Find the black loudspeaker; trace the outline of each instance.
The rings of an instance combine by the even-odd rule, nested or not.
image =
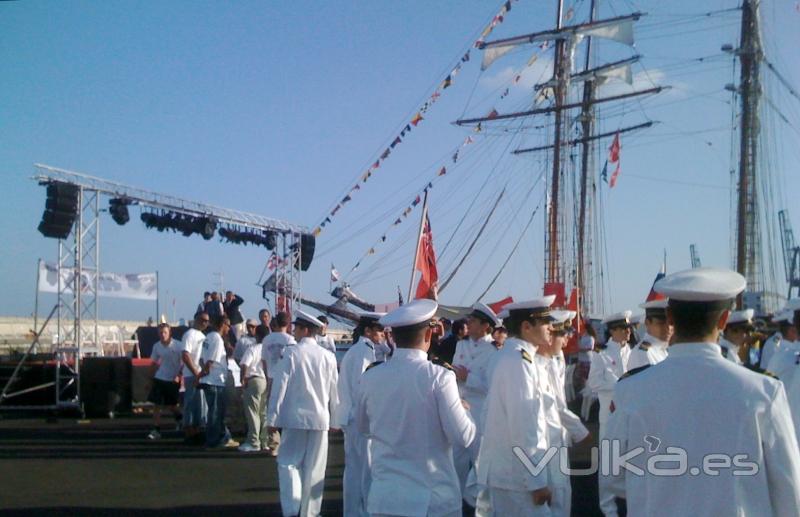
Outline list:
[[[64,239],[69,235],[78,213],[79,208],[79,186],[58,182],[54,182],[47,185],[47,192],[46,207],[40,223],[37,229],[46,237]]]
[[[109,200],[109,212],[113,220],[119,225],[125,225],[130,219],[127,205],[130,204],[128,200],[120,198],[113,198]]]
[[[112,358],[98,357],[96,358],[86,358],[82,361],[81,372],[81,401],[87,416],[107,416],[120,413],[130,413],[132,409],[132,364],[130,358]]]
[[[301,260],[300,267],[301,271],[307,271],[311,264],[314,256],[315,248],[315,237],[311,234],[301,234]]]

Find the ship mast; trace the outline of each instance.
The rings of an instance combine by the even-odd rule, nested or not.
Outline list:
[[[566,94],[565,54],[564,50],[566,45],[564,39],[558,39],[556,43],[554,61],[554,79],[555,83],[554,92],[555,101],[554,132],[552,175],[550,189],[550,203],[547,219],[547,228],[545,234],[545,289],[563,281],[563,274],[560,256],[559,227],[561,155],[561,140],[563,112],[561,108],[565,104]],[[563,0],[557,0],[556,30],[561,30],[562,26],[563,6]]]
[[[747,283],[745,293],[757,293],[763,290],[763,284],[759,267],[760,251],[760,241],[756,176],[756,163],[759,132],[758,111],[761,91],[759,78],[760,64],[763,57],[758,20],[759,0],[744,0],[742,6],[742,16],[740,45],[737,53],[741,62],[740,83],[739,91],[741,102],[738,196],[736,240],[736,270],[746,278]],[[737,299],[737,308],[742,308],[746,302],[741,295]]]
[[[580,315],[584,306],[584,299],[590,299],[589,294],[587,277],[591,270],[585,258],[587,254],[591,257],[591,245],[586,227],[587,199],[589,192],[589,165],[590,153],[592,145],[589,139],[593,131],[594,123],[594,113],[593,102],[595,90],[595,82],[587,79],[584,83],[583,94],[583,103],[581,115],[582,136],[584,140],[582,147],[580,190],[580,201],[577,242],[576,286],[577,290],[577,311]],[[584,71],[589,71],[591,62],[592,40],[589,36],[587,39]],[[596,14],[596,0],[591,0],[589,22],[593,22]]]

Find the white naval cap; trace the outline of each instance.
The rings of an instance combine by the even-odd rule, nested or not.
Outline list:
[[[631,325],[635,326],[640,324],[643,320],[645,315],[641,314],[637,314],[632,316],[631,316],[629,321]]]
[[[492,309],[484,303],[479,302],[472,305],[472,311],[471,316],[474,316],[487,322],[496,327],[500,325],[501,321]]]
[[[645,310],[644,318],[653,318],[666,319],[666,309],[668,305],[668,298],[660,298],[662,299],[651,300],[639,305],[639,307]]]
[[[551,317],[553,320],[553,329],[557,331],[566,330],[571,326],[571,322],[576,316],[578,312],[567,310],[555,310],[551,312]]]
[[[752,325],[755,314],[754,309],[745,309],[743,310],[737,310],[731,312],[727,322],[727,326],[745,324]]]
[[[654,290],[666,296],[674,301],[691,302],[719,302],[731,300],[745,289],[746,281],[742,275],[731,270],[718,268],[700,267],[677,272],[667,276],[655,283]]]
[[[568,324],[574,319],[577,314],[575,311],[567,310],[555,310],[550,313],[554,323]]]
[[[359,314],[359,323],[364,324],[368,324],[380,322],[378,321],[387,314],[383,312],[363,312]]]
[[[789,310],[785,308],[774,316],[773,321],[775,323],[779,323],[784,322],[789,323],[793,323],[794,317],[794,310]]]
[[[551,318],[551,313],[550,308],[555,300],[555,295],[549,295],[525,301],[513,303],[506,306],[508,312],[510,317],[522,317]]]
[[[632,313],[629,309],[624,311],[608,315],[602,319],[602,323],[609,327],[628,326],[631,324],[630,320]]]
[[[294,324],[299,324],[310,325],[321,329],[323,327],[323,323],[320,320],[304,311],[297,309]]]
[[[412,326],[428,322],[433,318],[438,308],[438,304],[435,301],[427,299],[417,299],[399,307],[384,315],[380,319],[379,323],[384,326],[394,328]]]
[[[640,304],[639,308],[645,309],[646,311],[650,309],[666,309],[668,305],[668,299],[664,298],[664,299],[653,300]]]

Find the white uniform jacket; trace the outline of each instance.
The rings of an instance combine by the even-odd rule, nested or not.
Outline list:
[[[358,401],[358,390],[362,374],[370,364],[376,361],[374,345],[368,338],[361,336],[359,340],[348,349],[341,362],[337,387],[339,404],[334,417],[334,426],[342,428],[353,422],[355,406]]]
[[[587,381],[589,387],[598,397],[600,405],[599,419],[602,427],[608,418],[610,405],[613,395],[614,388],[617,382],[627,370],[627,363],[630,352],[629,348],[609,339],[604,348],[598,350],[591,355],[591,362],[589,375]]]
[[[627,365],[627,370],[632,370],[644,366],[657,364],[665,359],[668,354],[668,343],[658,339],[646,333],[641,341],[631,350]]]
[[[409,516],[435,516],[461,511],[461,497],[458,480],[452,460],[452,444],[468,447],[475,436],[475,425],[461,404],[454,373],[427,360],[427,355],[423,350],[396,348],[391,361],[373,367],[364,373],[361,382],[362,388],[356,412],[356,422],[359,430],[370,439],[371,477],[367,508],[370,514],[385,514]]]
[[[492,335],[487,335],[477,340],[467,339],[461,340],[457,343],[453,361],[453,366],[465,366],[469,371],[466,382],[458,382],[460,396],[470,404],[470,412],[481,430],[483,426],[481,420],[483,407],[488,391],[488,367],[493,356],[497,353],[497,349],[492,343]]]
[[[797,435],[798,442],[800,445],[800,376],[796,373],[800,368],[800,360],[798,358],[792,366],[795,372],[790,376],[791,378],[788,383],[784,382],[784,385],[787,392],[787,397],[795,428]]]
[[[560,355],[549,358],[545,366],[548,376],[556,395],[557,405],[561,422],[567,433],[567,438],[565,445],[577,443],[583,440],[588,436],[589,432],[578,416],[575,413],[568,409],[565,390],[565,368],[563,356]]]
[[[548,486],[548,478],[546,469],[535,475],[529,472],[514,452],[515,447],[530,459],[533,464],[538,465],[548,449],[547,429],[539,371],[534,362],[536,350],[534,346],[518,338],[508,338],[501,350],[496,353],[490,367],[490,386],[484,409],[484,431],[477,463],[477,473],[478,483],[489,487],[517,491],[532,491]]]
[[[643,471],[643,475],[626,473],[624,483],[628,515],[653,517],[681,515],[704,516],[730,515],[753,516],[797,516],[800,511],[800,453],[783,386],[773,378],[741,368],[721,356],[719,346],[714,343],[682,343],[671,346],[669,357],[661,363],[622,380],[615,389],[615,414],[609,422],[607,438],[620,441],[620,456],[640,446],[641,452],[626,461]],[[656,475],[645,467],[649,462],[657,469],[679,469],[682,464],[688,472]]]
[[[767,370],[775,375],[787,385],[789,380],[793,377],[794,370],[794,366],[800,353],[800,342],[793,342],[784,339],[782,340],[780,349],[775,352],[766,368]]]
[[[283,358],[277,364],[276,371],[273,376],[273,383],[267,415],[267,425],[274,427],[296,429],[328,431],[330,423],[330,415],[335,414],[338,403],[337,386],[338,373],[335,357],[317,344],[315,340],[307,337],[302,339],[295,345],[285,347]]]
[[[720,351],[723,357],[728,360],[736,364],[740,365],[743,363],[739,357],[739,347],[722,337],[720,337],[719,341]]]
[[[768,366],[771,359],[775,354],[775,353],[781,349],[783,338],[782,333],[778,331],[767,339],[762,347],[759,363],[761,368],[766,369]]]

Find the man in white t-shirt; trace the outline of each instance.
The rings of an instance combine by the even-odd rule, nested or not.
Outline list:
[[[149,440],[161,439],[160,426],[160,415],[162,406],[168,409],[174,414],[176,420],[180,422],[181,414],[178,408],[178,402],[180,383],[181,359],[181,351],[178,344],[171,339],[171,329],[168,324],[163,323],[158,326],[159,340],[153,347],[150,358],[153,362],[154,377],[148,400],[155,405],[154,414],[154,428],[148,435]]]
[[[233,359],[239,364],[247,349],[257,344],[261,344],[256,341],[256,330],[259,323],[253,319],[247,319],[245,327],[246,329],[246,333],[237,339],[233,354]]]
[[[225,390],[227,373],[228,373],[226,352],[222,336],[228,333],[230,329],[230,320],[225,316],[217,316],[213,323],[213,331],[208,334],[204,342],[200,359],[202,369],[196,381],[205,392],[208,409],[206,436],[206,448],[225,448],[238,447],[239,443],[233,440],[224,422],[227,403]]]
[[[287,312],[279,312],[270,321],[271,333],[266,336],[262,342],[261,352],[262,366],[265,372],[267,379],[267,392],[266,397],[269,401],[273,382],[274,375],[278,363],[283,355],[284,349],[288,346],[296,344],[295,338],[286,332],[290,322]],[[280,443],[280,433],[276,430],[267,430],[267,452],[274,457],[277,456]]]
[[[199,364],[202,347],[205,337],[204,331],[208,328],[210,320],[208,314],[204,312],[199,312],[194,316],[193,327],[185,332],[179,344],[183,363],[184,386],[183,413],[183,425],[187,441],[192,441],[201,436],[202,430],[206,425],[207,411],[204,392],[196,388],[195,378],[202,372]]]

